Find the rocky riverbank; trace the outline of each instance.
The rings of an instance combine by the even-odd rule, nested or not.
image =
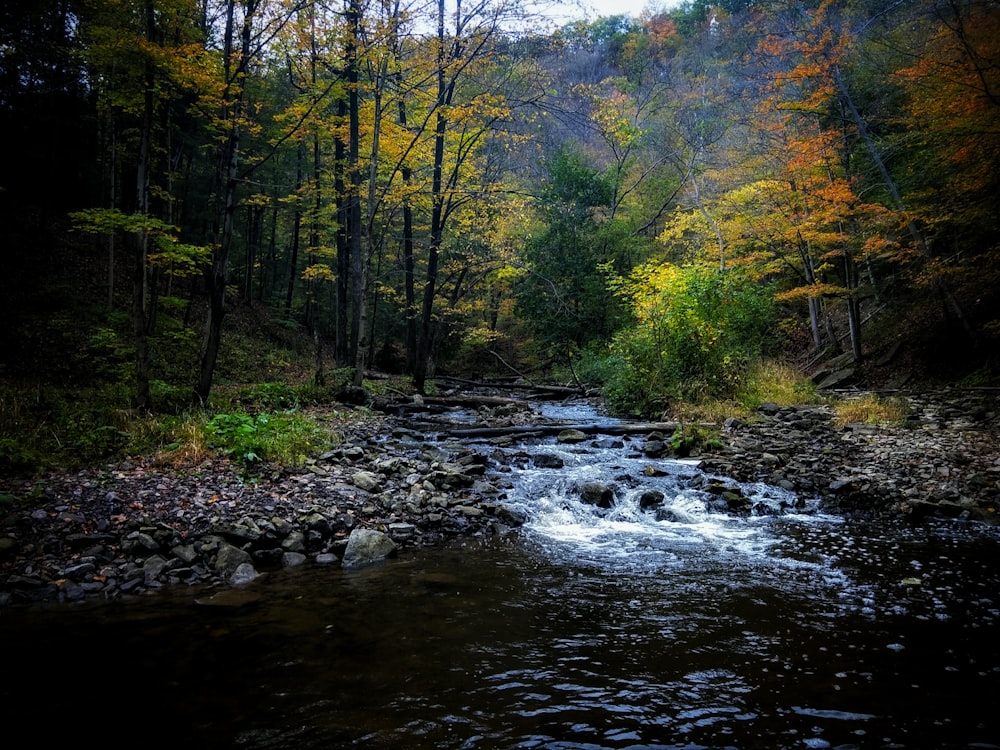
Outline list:
[[[496,500],[502,492],[485,478],[488,458],[456,444],[436,445],[387,421],[376,420],[348,435],[341,446],[295,469],[274,469],[247,476],[241,466],[221,457],[179,470],[138,463],[127,463],[70,474],[56,474],[0,488],[0,495],[15,499],[0,522],[0,605],[138,594],[170,584],[243,584],[264,571],[307,563],[354,565],[392,555],[401,547],[437,544],[450,537],[492,534],[517,521]]]
[[[971,391],[898,395],[906,401],[908,415],[905,425],[848,424],[837,428],[834,408],[825,404],[782,408],[765,404],[751,422],[728,421],[724,429],[725,447],[704,460],[703,469],[744,481],[762,481],[820,499],[826,510],[862,515],[892,513],[915,519],[933,515],[994,523],[1000,519],[1000,410],[995,392]]]
[[[239,585],[266,571],[305,563],[353,565],[396,553],[401,548],[438,544],[448,539],[494,535],[522,522],[503,503],[508,465],[489,445],[429,439],[407,419],[386,417],[353,429],[340,447],[295,469],[272,469],[247,477],[240,466],[220,457],[183,469],[128,463],[0,486],[0,495],[6,499],[0,519],[0,605],[134,595],[172,584]],[[855,514],[898,513],[914,519],[930,514],[984,521],[994,520],[1000,495],[999,416],[992,394],[909,396],[911,417],[906,427],[836,426],[831,406],[776,407],[765,405],[755,419],[742,423],[730,419],[723,431],[723,447],[701,457],[704,471],[742,481],[762,481],[820,499],[825,508]],[[657,458],[670,442],[636,436],[623,442],[622,449]],[[523,425],[529,417],[517,411],[505,417]]]

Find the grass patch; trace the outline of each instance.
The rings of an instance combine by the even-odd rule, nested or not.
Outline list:
[[[252,416],[248,414],[215,414],[205,425],[212,445],[247,466],[266,461],[283,465],[301,465],[309,457],[331,447],[339,441],[339,437],[313,420],[298,412],[287,411],[283,412],[263,412]]]
[[[821,402],[814,384],[793,367],[784,363],[773,360],[761,360],[751,364],[736,397],[736,401],[749,413],[755,412],[763,403],[772,403],[782,406],[789,406]]]
[[[705,398],[695,401],[674,402],[670,405],[669,416],[684,422],[708,422],[720,424],[730,417],[750,419],[763,403],[772,403],[782,406],[822,403],[823,399],[817,392],[814,384],[789,365],[772,360],[762,360],[749,364],[735,394],[730,398]]]
[[[909,413],[909,408],[905,400],[900,398],[883,399],[874,394],[865,394],[859,398],[841,401],[835,405],[835,423],[839,428],[850,424],[891,425],[904,425]]]

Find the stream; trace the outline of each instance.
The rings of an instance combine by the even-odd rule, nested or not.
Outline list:
[[[0,610],[0,697],[5,735],[23,728],[42,747],[63,740],[111,747],[284,748],[679,748],[1000,748],[1000,533],[993,527],[943,521],[917,527],[889,522],[854,522],[820,513],[805,499],[766,485],[741,486],[756,510],[749,517],[720,511],[692,462],[646,460],[624,447],[564,446],[552,439],[504,451],[557,456],[563,468],[537,468],[529,461],[514,462],[506,502],[528,518],[517,534],[406,553],[381,565],[356,570],[309,566],[268,574],[247,587],[222,592],[176,587],[129,600]],[[597,483],[609,488],[607,507],[580,499],[580,487]],[[652,492],[656,508],[641,507]]]

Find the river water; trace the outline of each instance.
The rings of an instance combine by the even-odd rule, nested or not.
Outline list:
[[[309,566],[266,575],[244,589],[221,592],[174,588],[138,600],[0,611],[0,706],[8,738],[20,726],[45,747],[61,740],[115,747],[270,748],[942,748],[1000,748],[1000,537],[995,529],[953,522],[916,527],[851,522],[817,513],[806,500],[765,486],[743,486],[762,513],[744,518],[714,511],[690,464],[648,461],[621,449],[565,448],[546,441],[531,450],[559,454],[563,469],[533,469],[529,462],[510,474],[509,503],[526,513],[529,522],[517,535],[410,553],[361,571]],[[613,508],[580,503],[577,488],[595,480],[614,484]],[[661,515],[639,509],[639,498],[652,490],[663,495]]]

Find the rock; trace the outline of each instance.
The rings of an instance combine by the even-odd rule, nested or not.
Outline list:
[[[559,443],[579,443],[585,441],[587,437],[586,433],[575,429],[569,429],[559,432],[556,438]]]
[[[159,579],[159,578],[166,569],[168,564],[166,559],[159,555],[153,555],[145,560],[142,567],[144,580],[147,585]]]
[[[185,545],[179,545],[172,548],[171,553],[174,557],[189,565],[195,562],[199,556],[197,551],[193,545],[189,544]]]
[[[510,526],[518,527],[522,525],[527,521],[527,517],[523,511],[513,509],[504,505],[499,505],[496,510],[496,516],[498,520]]]
[[[362,387],[358,386],[346,386],[337,392],[335,399],[341,403],[361,406],[367,404],[370,400],[370,395],[368,391]]]
[[[0,559],[2,559],[15,556],[19,548],[17,541],[11,537],[5,536],[0,538]]]
[[[296,567],[302,565],[307,561],[307,557],[303,554],[295,552],[286,552],[281,555],[281,563],[283,567]]]
[[[416,527],[412,524],[408,523],[396,522],[388,525],[388,534],[392,540],[398,543],[404,542],[413,538],[416,534]]]
[[[561,457],[547,453],[540,453],[533,456],[532,462],[535,467],[539,468],[560,469],[564,467],[564,462]]]
[[[281,544],[281,547],[285,550],[295,552],[305,552],[306,549],[305,536],[301,531],[296,530],[296,531],[291,532]]]
[[[387,534],[371,529],[356,528],[351,532],[342,561],[343,566],[348,568],[359,567],[381,561],[396,554],[397,546]]]
[[[82,563],[64,569],[63,574],[65,577],[78,582],[90,578],[94,573],[97,567],[92,563]]]
[[[593,441],[593,446],[598,449],[603,450],[616,450],[623,449],[625,444],[623,438],[606,437],[602,438],[599,438]]]
[[[583,502],[602,508],[608,509],[612,507],[614,503],[614,493],[611,487],[602,482],[588,482],[577,489]]]
[[[735,417],[730,417],[725,420],[723,427],[724,431],[729,432],[734,432],[743,426],[743,422],[739,419]]]
[[[642,452],[647,456],[654,458],[662,456],[669,448],[668,444],[661,440],[646,440],[641,447]]]
[[[244,562],[239,564],[228,578],[228,583],[233,586],[241,586],[249,583],[258,578],[260,574],[256,570],[250,562]]]
[[[381,481],[376,473],[368,471],[361,471],[354,473],[351,477],[351,483],[360,489],[370,492],[378,492],[381,488]]]
[[[639,499],[639,505],[640,509],[645,510],[657,508],[664,502],[665,498],[664,494],[661,492],[656,490],[644,491]]]
[[[827,390],[847,385],[855,378],[856,372],[855,368],[851,367],[846,367],[834,371],[827,375],[820,381],[816,385],[819,390]]]
[[[138,551],[157,552],[160,548],[160,544],[155,541],[152,536],[146,533],[138,531],[133,531],[126,536],[121,547],[127,552]]]
[[[228,580],[242,564],[251,564],[251,557],[249,553],[227,543],[223,543],[219,548],[215,564],[215,569],[224,579]]]

